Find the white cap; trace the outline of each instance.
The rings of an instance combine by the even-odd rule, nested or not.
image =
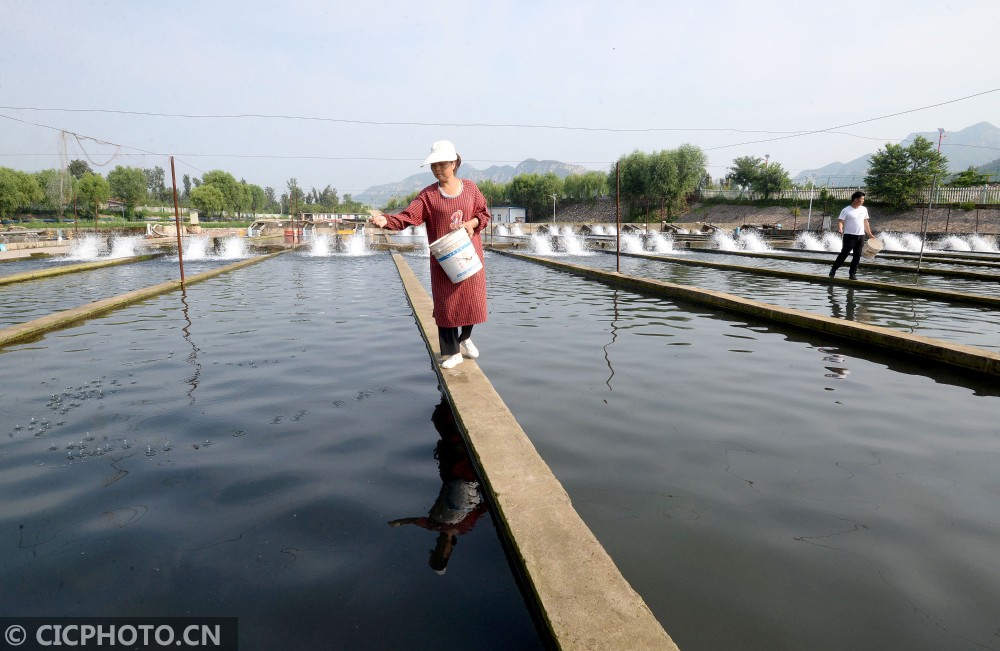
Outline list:
[[[432,163],[457,160],[458,156],[454,145],[451,141],[441,140],[433,143],[431,152],[421,166],[425,166]]]

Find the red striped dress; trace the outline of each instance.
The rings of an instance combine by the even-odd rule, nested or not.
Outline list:
[[[471,239],[480,260],[484,261],[481,233],[489,224],[490,216],[485,198],[476,185],[471,181],[462,179],[462,191],[456,197],[445,197],[436,183],[424,188],[408,207],[401,212],[393,215],[386,214],[387,228],[391,230],[401,230],[410,225],[425,224],[429,243],[451,232],[451,223],[462,223],[477,217],[478,223]],[[432,254],[430,258],[431,281],[435,323],[441,327],[458,327],[482,323],[487,320],[487,301],[485,263],[483,270],[454,285]]]

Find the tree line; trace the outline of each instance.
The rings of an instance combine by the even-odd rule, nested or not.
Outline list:
[[[166,185],[164,168],[158,166],[148,169],[120,165],[108,172],[106,177],[94,171],[85,160],[72,160],[64,170],[52,169],[31,173],[0,167],[0,218],[23,212],[38,212],[58,215],[62,220],[69,211],[92,219],[111,198],[122,202],[124,219],[139,218],[138,207],[145,205],[167,206],[173,203],[173,188]],[[340,198],[336,189],[329,185],[320,191],[315,187],[306,192],[293,177],[287,181],[287,190],[279,195],[274,188],[248,183],[223,170],[210,170],[199,178],[184,174],[177,199],[181,206],[195,208],[208,219],[233,216],[238,220],[255,217],[261,213],[298,214],[306,212],[360,212],[364,207],[347,194]]]
[[[565,199],[589,203],[617,192],[620,184],[620,194],[625,203],[626,218],[638,218],[642,213],[654,210],[665,211],[668,219],[682,206],[706,176],[706,156],[697,146],[684,145],[677,149],[648,153],[636,151],[619,159],[616,166],[618,173],[595,171],[560,178],[555,173],[518,175],[506,184],[484,179],[476,183],[491,206],[514,205],[525,208],[528,221],[544,221],[554,209],[554,203]],[[390,212],[404,208],[418,195],[414,192],[404,197],[391,199],[383,209]]]
[[[700,187],[713,187],[713,179],[706,171],[707,157],[699,147],[687,143],[675,149],[646,153],[638,150],[620,157],[611,172],[594,171],[562,178],[552,173],[519,175],[506,184],[483,179],[477,184],[491,205],[516,205],[525,208],[529,221],[544,220],[559,200],[591,201],[620,192],[626,219],[647,219],[651,215],[670,221]],[[69,207],[90,218],[112,197],[122,202],[125,219],[136,218],[139,205],[171,205],[173,192],[165,183],[165,170],[159,166],[147,169],[118,165],[105,176],[93,171],[85,160],[72,160],[65,170],[52,169],[31,173],[0,167],[0,218],[22,211],[40,210],[64,216]],[[242,220],[263,213],[359,213],[366,208],[347,193],[341,198],[333,186],[305,191],[294,177],[287,180],[285,191],[279,195],[274,188],[251,184],[223,170],[211,170],[200,178],[183,175],[179,200],[182,206],[195,208],[208,219],[230,215]],[[947,158],[935,150],[931,141],[918,135],[909,146],[889,144],[872,155],[864,182],[870,198],[901,210],[910,208],[933,183],[940,182],[955,186],[974,186],[986,183],[989,177],[970,169],[948,177]],[[764,200],[794,186],[785,168],[768,157],[743,156],[735,158],[719,184],[743,189]],[[383,207],[387,212],[403,208],[415,198],[416,192],[405,197],[392,199]]]

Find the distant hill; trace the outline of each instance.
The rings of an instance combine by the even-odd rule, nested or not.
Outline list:
[[[987,122],[982,122],[956,132],[946,132],[941,151],[947,158],[949,172],[956,173],[974,167],[995,162],[1000,145],[1000,129]],[[794,177],[793,182],[800,184],[807,182],[808,176],[814,176],[817,185],[845,186],[862,185],[873,152],[846,163],[831,163],[816,169],[806,170]],[[911,134],[898,144],[905,146],[911,144],[919,134],[937,145],[939,134],[935,131]]]
[[[540,161],[533,159],[528,159],[515,166],[492,166],[484,170],[479,170],[466,163],[461,166],[459,176],[476,182],[484,180],[488,180],[498,183],[508,183],[516,176],[524,174],[538,174],[542,175],[552,172],[561,179],[574,174],[584,174],[591,171],[586,167],[549,160]],[[434,176],[428,171],[410,176],[400,181],[370,187],[358,195],[354,195],[353,199],[367,205],[383,206],[393,197],[401,198],[420,190],[434,182]]]

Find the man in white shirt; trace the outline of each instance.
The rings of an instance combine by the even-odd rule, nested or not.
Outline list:
[[[852,203],[843,209],[838,218],[838,230],[843,236],[842,249],[829,273],[830,278],[834,277],[838,268],[843,264],[848,254],[852,253],[849,278],[856,281],[856,274],[859,264],[866,237],[873,237],[869,223],[869,216],[867,210],[864,206],[865,192],[858,191],[852,194]]]

